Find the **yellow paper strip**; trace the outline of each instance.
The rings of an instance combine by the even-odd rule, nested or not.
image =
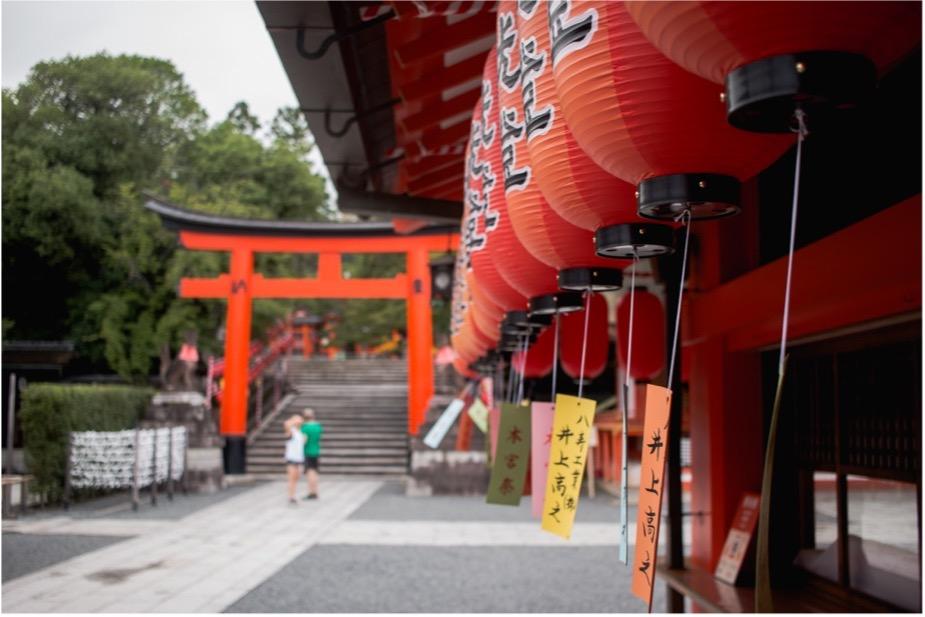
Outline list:
[[[570,537],[578,504],[597,401],[559,394],[556,399],[542,519],[542,529],[566,539]]]

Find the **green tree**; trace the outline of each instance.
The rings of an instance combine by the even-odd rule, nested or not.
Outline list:
[[[225,255],[179,250],[174,236],[162,228],[157,217],[141,208],[140,190],[154,190],[186,206],[208,212],[259,218],[323,219],[329,217],[323,180],[312,173],[304,158],[311,146],[306,133],[291,132],[265,146],[255,135],[260,123],[253,122],[246,104],[237,104],[224,122],[208,127],[205,114],[178,71],[168,62],[147,57],[98,55],[36,64],[26,81],[13,90],[3,90],[3,247],[4,335],[11,338],[46,339],[73,338],[84,363],[98,371],[107,367],[130,379],[150,375],[162,344],[177,345],[186,329],[200,330],[202,351],[222,353],[215,335],[224,319],[224,302],[177,299],[176,288],[181,275],[216,275],[228,267]],[[286,303],[272,303],[255,312],[256,333],[288,310]],[[280,276],[292,271],[291,258],[281,255],[274,265]]]

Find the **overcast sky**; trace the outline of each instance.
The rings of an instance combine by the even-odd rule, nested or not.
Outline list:
[[[279,107],[297,105],[296,98],[254,1],[198,1],[194,0],[89,2],[85,1],[53,2],[3,0],[2,5],[2,86],[9,89],[23,82],[33,64],[43,60],[63,58],[67,55],[88,55],[103,51],[113,54],[132,53],[171,60],[183,75],[213,122],[223,119],[236,101],[244,100],[263,123],[268,124]],[[315,169],[327,174],[316,148],[311,156]],[[333,187],[328,182],[328,192],[333,195]]]

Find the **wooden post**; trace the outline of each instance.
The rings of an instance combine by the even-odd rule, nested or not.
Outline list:
[[[666,385],[673,393],[669,421],[669,433],[671,437],[668,441],[666,480],[662,487],[667,489],[669,533],[668,542],[668,568],[681,569],[685,567],[683,553],[682,491],[680,457],[680,447],[682,423],[683,399],[681,388],[681,354],[678,352],[672,382]],[[673,336],[675,325],[675,317],[684,281],[680,280],[682,267],[680,255],[672,255],[659,258],[658,268],[665,283],[666,307],[666,337],[667,341],[666,358],[671,359],[674,345]],[[667,590],[667,612],[678,613],[684,612],[684,597],[678,592],[668,585]],[[679,348],[682,337],[678,336]]]
[[[65,511],[68,511],[70,506],[71,488],[71,475],[72,467],[71,460],[73,448],[73,432],[68,432],[68,441],[66,447],[66,461],[65,475],[64,498],[64,507]]]
[[[152,432],[152,479],[150,493],[151,505],[156,507],[157,503],[157,427],[150,429]]]
[[[168,426],[168,440],[167,485],[167,496],[169,501],[173,500],[174,489],[173,472],[173,427]]]
[[[8,405],[7,440],[7,453],[5,467],[7,473],[13,473],[14,436],[15,422],[16,384],[17,382],[15,373],[11,371],[9,384]]]
[[[262,420],[263,410],[263,373],[257,379],[255,386],[256,386],[255,414],[256,418],[256,425],[259,426]]]
[[[139,458],[140,434],[139,430],[136,427],[134,437],[134,450],[133,473],[132,498],[132,508],[134,512],[138,510],[140,500],[139,495],[139,469],[140,465]]]

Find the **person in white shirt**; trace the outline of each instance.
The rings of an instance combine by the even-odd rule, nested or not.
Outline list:
[[[295,494],[304,459],[304,447],[306,438],[300,429],[303,422],[302,416],[292,415],[284,424],[284,431],[287,439],[285,446],[285,458],[287,465],[288,495],[290,505],[297,505]]]

